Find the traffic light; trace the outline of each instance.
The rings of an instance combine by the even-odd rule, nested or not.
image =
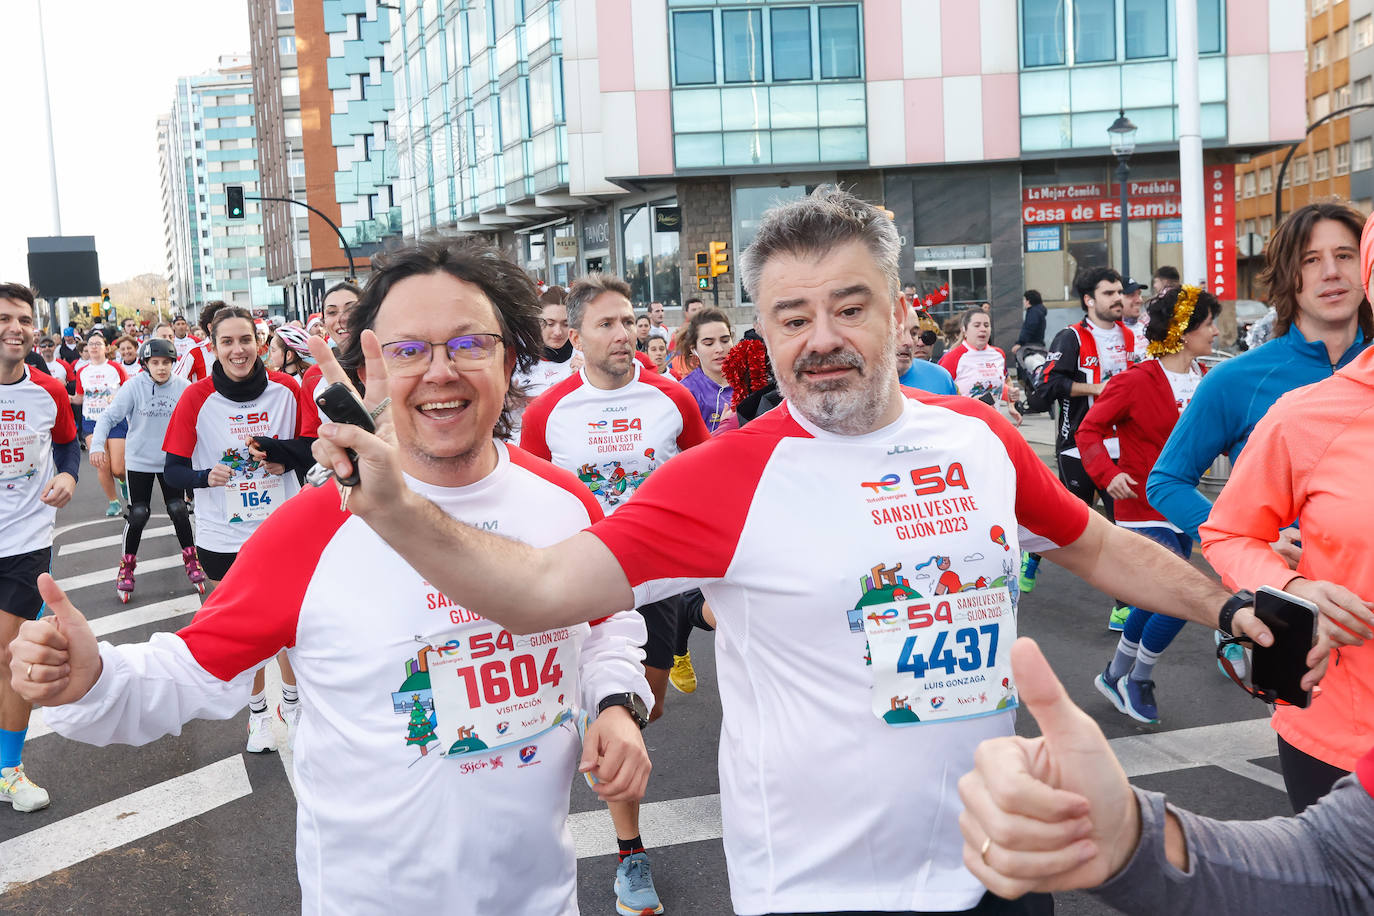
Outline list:
[[[699,278],[705,278],[711,276],[710,269],[710,257],[706,251],[700,251],[695,254],[696,262],[696,276]]]
[[[729,272],[730,268],[729,261],[729,256],[726,243],[718,241],[712,241],[708,243],[710,276],[715,277]]]
[[[711,289],[711,278],[704,276],[700,276],[697,280],[699,290],[708,291]]]
[[[240,220],[245,218],[244,199],[244,188],[239,185],[226,185],[226,207],[228,220]]]

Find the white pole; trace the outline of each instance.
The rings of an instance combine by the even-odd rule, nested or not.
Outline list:
[[[1177,102],[1179,114],[1179,142],[1183,243],[1182,280],[1193,284],[1209,275],[1206,245],[1206,199],[1203,175],[1198,53],[1197,0],[1176,0]]]
[[[55,160],[55,149],[46,61],[46,55],[41,0],[36,1],[39,26],[40,50],[45,124],[49,155],[51,202],[51,219],[54,236],[60,236],[62,232],[61,227],[56,165]]]
[[[282,209],[286,212],[291,224],[291,240],[292,258],[296,275],[293,306],[299,317],[301,311],[301,274],[298,249],[299,245],[299,232],[296,213],[291,205],[283,205]],[[286,165],[288,196],[294,199],[294,179],[291,173],[291,168],[293,153],[292,146],[288,139],[286,143]]]

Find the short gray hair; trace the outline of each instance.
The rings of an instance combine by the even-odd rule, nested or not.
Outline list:
[[[625,281],[614,275],[598,272],[592,272],[574,281],[568,290],[565,305],[567,309],[569,326],[580,331],[586,308],[594,299],[604,293],[614,293],[630,299],[632,295],[631,287]]]
[[[761,273],[769,260],[780,254],[821,256],[838,246],[854,241],[862,242],[869,250],[879,269],[888,277],[889,295],[895,297],[900,290],[899,271],[900,239],[893,221],[885,212],[836,186],[822,185],[807,196],[783,204],[766,212],[752,242],[740,257],[740,278],[751,299],[757,299]]]

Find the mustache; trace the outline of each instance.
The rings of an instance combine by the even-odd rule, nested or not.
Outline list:
[[[825,354],[812,353],[804,355],[795,362],[793,367],[794,375],[799,378],[803,372],[850,368],[858,370],[862,373],[866,366],[864,360],[857,352],[849,351],[839,351]]]

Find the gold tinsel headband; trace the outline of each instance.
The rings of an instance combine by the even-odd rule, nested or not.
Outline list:
[[[1183,349],[1183,336],[1192,316],[1201,291],[1199,287],[1186,285],[1179,288],[1175,306],[1165,340],[1148,342],[1147,353],[1150,358],[1176,354]]]

